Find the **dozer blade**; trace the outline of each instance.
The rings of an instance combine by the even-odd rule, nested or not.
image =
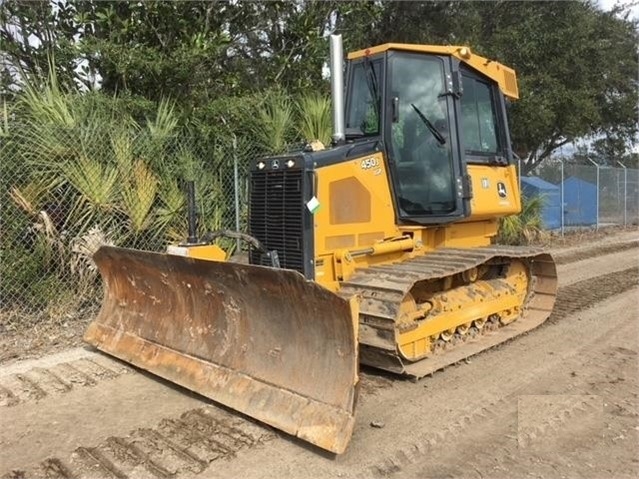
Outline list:
[[[336,454],[344,451],[352,435],[358,376],[357,329],[358,319],[357,302],[344,300],[294,271],[224,262],[218,262],[111,247],[101,247],[94,257],[104,282],[104,300],[101,311],[85,333],[85,340],[103,351]]]

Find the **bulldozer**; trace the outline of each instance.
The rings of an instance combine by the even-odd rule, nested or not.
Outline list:
[[[213,235],[198,240],[190,213],[189,240],[160,253],[104,246],[93,255],[104,283],[103,307],[85,333],[85,341],[103,351],[337,455],[345,451],[353,433],[361,364],[418,379],[535,328],[551,315],[558,285],[553,257],[536,247],[496,245],[500,218],[519,213],[522,204],[507,119],[507,103],[519,97],[515,70],[476,54],[467,46],[437,46],[390,43],[351,52],[344,63],[341,35],[331,37],[331,89],[333,108],[332,145],[314,144],[301,150],[250,161],[248,231],[234,235],[248,241],[248,265],[227,260]]]

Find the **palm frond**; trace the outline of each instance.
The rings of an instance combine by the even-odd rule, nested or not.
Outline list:
[[[154,121],[147,118],[147,127],[152,139],[161,142],[173,134],[178,125],[178,119],[174,105],[169,99],[162,99],[159,103]]]
[[[72,189],[65,196],[65,202],[72,203],[71,209],[67,217],[66,225],[79,234],[81,234],[95,224],[105,225],[116,219],[112,216],[116,208],[117,193],[120,181],[116,168],[110,165],[104,165],[99,161],[81,156],[78,160],[68,161],[60,167],[65,181]]]
[[[20,187],[14,186],[10,188],[9,195],[17,206],[30,216],[36,215],[43,207],[50,193],[56,189],[61,182],[61,178],[54,178],[50,179],[44,178],[36,178],[25,185]]]
[[[73,113],[71,105],[67,97],[61,89],[57,80],[55,62],[52,56],[49,56],[49,74],[43,86],[38,86],[33,78],[26,80],[23,93],[20,98],[20,101],[26,109],[30,117],[38,122],[65,128],[70,128],[76,125],[76,118]]]
[[[156,197],[158,185],[158,180],[143,161],[138,160],[133,167],[132,174],[130,180],[123,182],[121,194],[122,208],[129,220],[130,229],[134,236],[138,235],[145,230],[151,225],[151,209]]]
[[[94,207],[107,209],[113,207],[118,185],[119,176],[117,170],[112,165],[105,165],[95,159],[82,156],[78,160],[65,163],[61,168],[67,182],[72,185],[75,190],[82,195],[84,199]]]
[[[256,116],[257,123],[252,127],[252,132],[259,144],[266,150],[272,153],[280,153],[284,151],[293,131],[294,117],[294,109],[290,100],[282,94],[277,93],[273,93],[266,97],[262,105],[257,109]]]
[[[180,189],[174,178],[170,178],[162,181],[158,192],[159,204],[155,211],[154,220],[155,224],[154,229],[166,235],[169,241],[179,241],[184,239],[186,235],[186,222],[184,213],[186,205],[185,195]]]
[[[318,140],[327,146],[331,139],[332,132],[331,105],[329,98],[317,93],[303,95],[297,103],[298,115],[300,119],[298,130],[303,139],[309,142]]]
[[[501,243],[508,244],[527,244],[542,238],[544,234],[543,227],[542,212],[545,199],[539,196],[530,198],[522,197],[522,210],[518,215],[514,215],[507,217],[501,219],[498,238]]]
[[[133,139],[129,131],[122,129],[118,129],[110,134],[110,142],[116,166],[122,178],[128,178],[133,168],[134,158],[134,148]]]

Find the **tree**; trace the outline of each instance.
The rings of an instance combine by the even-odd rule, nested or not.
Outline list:
[[[3,46],[0,57],[2,61],[0,77],[0,94],[8,96],[23,87],[25,75],[33,79],[46,79],[49,75],[49,59],[54,57],[57,68],[56,74],[60,84],[68,88],[76,86],[76,82],[84,83],[77,71],[79,57],[74,45],[74,38],[81,33],[78,24],[74,21],[75,13],[73,6],[63,1],[37,0],[6,0],[0,3],[0,42]]]

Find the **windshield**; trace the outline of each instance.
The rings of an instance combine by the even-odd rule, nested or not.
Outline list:
[[[396,186],[399,206],[404,216],[412,216],[452,213],[456,206],[452,153],[448,136],[449,116],[445,92],[443,61],[436,57],[417,54],[403,54],[397,53],[390,58],[390,92],[395,109],[391,140],[396,171]]]
[[[348,109],[346,116],[346,128],[351,130],[355,133],[366,135],[378,135],[380,131],[379,106],[379,93],[381,63],[378,61],[372,61],[366,60],[362,62],[354,65],[351,77],[351,87],[349,90],[350,95]]]

